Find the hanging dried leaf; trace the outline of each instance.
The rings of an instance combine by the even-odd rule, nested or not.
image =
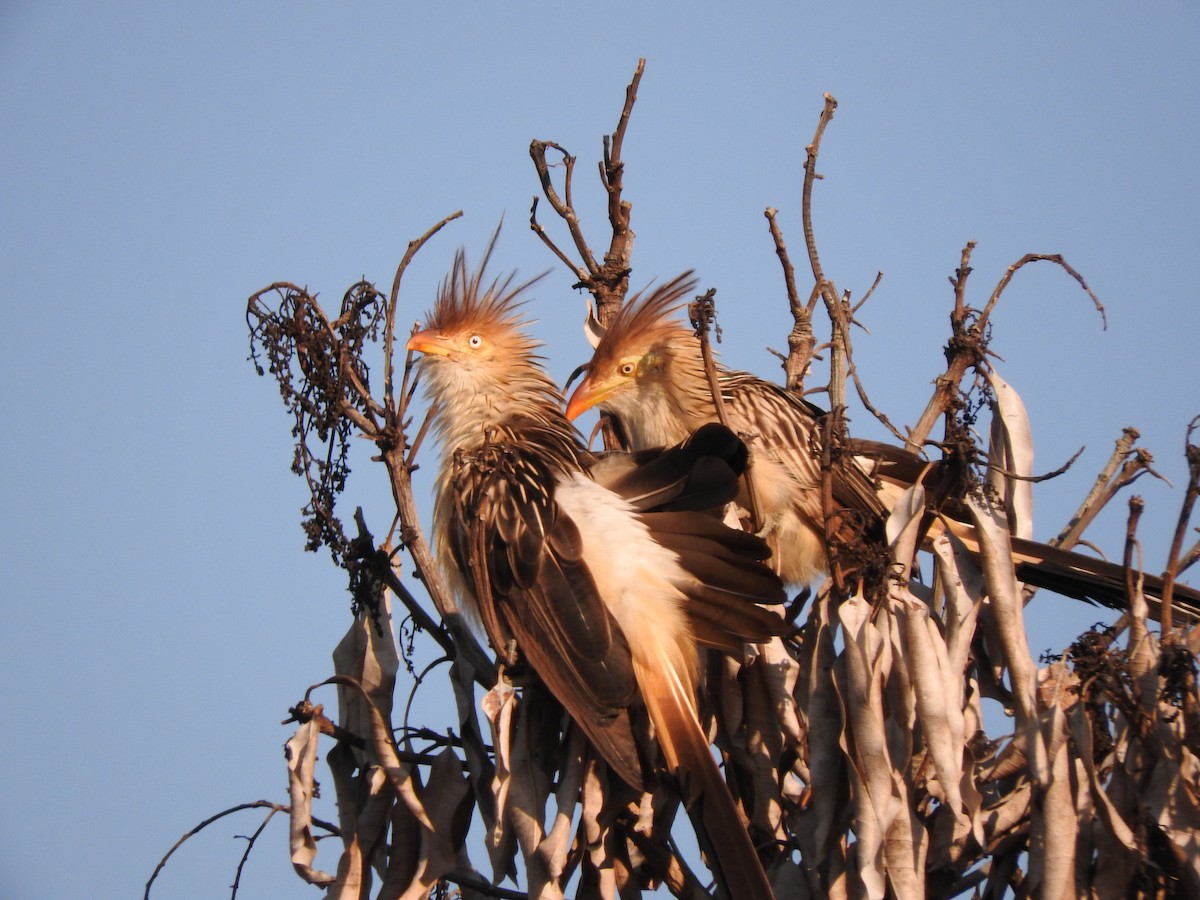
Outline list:
[[[979,611],[985,599],[985,593],[982,572],[960,539],[946,531],[934,541],[932,547],[935,557],[935,565],[944,598],[943,621],[949,673],[959,681],[966,671],[972,648]]]
[[[892,575],[893,580],[907,585],[918,546],[920,525],[925,511],[925,491],[922,485],[918,483],[902,493],[890,512],[885,524],[886,536],[895,566]]]
[[[426,827],[431,827],[427,814],[420,799],[417,795],[412,777],[412,765],[401,760],[391,734],[391,728],[368,698],[364,689],[356,680],[347,676],[336,675],[323,682],[352,688],[357,691],[369,713],[369,738],[367,745],[369,758],[385,771],[394,791],[410,808],[419,821]]]
[[[324,886],[334,882],[334,875],[312,868],[316,853],[316,842],[312,833],[312,821],[311,804],[316,792],[315,771],[319,730],[315,720],[311,720],[300,725],[285,746],[285,756],[287,761],[290,807],[290,842],[292,864],[298,874],[308,883]]]
[[[1023,621],[1023,607],[1004,515],[993,506],[967,497],[966,506],[978,530],[985,581],[998,644],[1001,648],[1017,710],[1017,727],[1032,778],[1043,785],[1049,777],[1048,763],[1035,709],[1035,691],[1036,671],[1029,649]]]
[[[1029,851],[1029,889],[1046,898],[1063,898],[1074,895],[1077,822],[1073,761],[1069,750],[1066,720],[1060,703],[1066,698],[1061,685],[1067,674],[1062,663],[1044,671],[1043,685],[1047,685],[1047,742],[1050,761],[1050,779],[1036,795],[1032,809]]]
[[[1016,536],[1027,539],[1033,538],[1033,482],[1029,479],[1033,474],[1034,452],[1032,433],[1026,408],[1019,394],[999,376],[994,366],[987,366],[986,375],[992,390],[993,410],[989,455],[993,467],[988,472],[988,485],[997,496],[1001,497],[1008,512],[1009,526]]]
[[[841,746],[843,723],[842,703],[835,681],[834,672],[838,654],[834,642],[834,627],[830,620],[831,601],[825,590],[819,594],[806,628],[803,645],[807,651],[802,658],[807,663],[797,683],[797,706],[804,710],[804,734],[807,747],[807,780],[804,800],[797,812],[792,830],[806,860],[813,866],[823,866],[836,851],[843,822],[848,821],[848,793],[846,759]]]
[[[402,900],[419,900],[426,897],[441,878],[455,868],[470,819],[470,806],[463,804],[469,795],[469,785],[462,773],[461,762],[451,749],[446,749],[436,757],[430,767],[428,785],[419,791],[425,809],[428,813],[428,823],[422,823],[420,859],[417,873],[409,887],[401,896]]]
[[[512,752],[511,748],[513,715],[517,703],[515,692],[509,683],[500,680],[482,699],[480,705],[489,723],[494,751],[495,764],[491,790],[495,812],[485,842],[493,869],[493,879],[497,882],[514,872],[515,834],[507,827]]]
[[[966,822],[960,790],[964,728],[962,713],[961,675],[952,675],[948,655],[940,634],[930,616],[928,606],[903,589],[895,587],[893,597],[894,607],[901,623],[906,666],[915,696],[917,715],[926,752],[932,760],[937,777],[931,786],[934,796],[948,806],[956,817]]]
[[[871,621],[871,606],[860,594],[842,603],[838,611],[846,644],[842,684],[843,708],[848,725],[846,750],[852,763],[854,815],[857,872],[869,897],[883,897],[885,886],[882,861],[884,840],[893,819],[899,811],[899,798],[895,786],[895,767],[888,755],[882,696],[890,660],[887,640]]]
[[[572,727],[563,762],[559,769],[559,784],[554,793],[556,809],[552,825],[537,851],[551,881],[562,884],[567,868],[568,853],[571,847],[574,816],[582,783],[585,760],[585,743],[583,733],[578,727]]]
[[[355,900],[368,892],[371,884],[370,865],[378,850],[383,869],[387,866],[385,840],[394,797],[385,772],[372,766],[356,778],[353,774],[357,766],[349,745],[340,743],[327,757],[338,797],[339,821],[345,847],[338,868],[336,883],[330,890],[330,900]]]
[[[390,592],[384,591],[380,598],[378,612],[360,608],[346,633],[333,652],[334,673],[352,678],[358,683],[385,721],[390,721],[395,691],[395,680],[399,667],[399,654],[395,636]],[[360,704],[358,690],[338,686],[340,721],[343,727],[355,734],[370,733],[370,712]]]

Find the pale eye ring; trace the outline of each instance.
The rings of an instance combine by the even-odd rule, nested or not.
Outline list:
[[[619,369],[620,374],[624,376],[632,375],[635,370],[634,364],[630,362],[626,362],[621,365]]]
[[[476,349],[483,345],[483,338],[477,334],[472,334],[467,341],[469,347]]]

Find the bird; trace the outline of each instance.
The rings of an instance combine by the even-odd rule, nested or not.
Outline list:
[[[803,587],[828,569],[826,529],[819,444],[825,412],[796,393],[748,373],[717,366],[717,380],[723,409],[719,411],[709,382],[697,335],[673,315],[698,284],[691,271],[631,299],[608,325],[567,404],[566,416],[573,421],[592,406],[617,419],[632,450],[672,443],[706,423],[720,420],[722,411],[731,427],[747,443],[751,456],[750,494],[743,505],[758,512],[757,529],[771,549],[771,564],[789,587]],[[866,472],[850,464],[833,470],[833,501],[840,509],[851,510],[868,526],[880,526],[885,508]]]
[[[590,334],[597,335],[591,360],[579,369],[583,376],[567,402],[566,416],[573,421],[593,406],[616,419],[632,450],[670,442],[724,415],[729,425],[747,444],[750,451],[750,503],[758,512],[758,526],[772,551],[772,565],[789,586],[800,586],[829,569],[822,491],[821,450],[823,410],[786,388],[746,372],[715,366],[722,411],[718,409],[705,367],[699,337],[675,315],[698,283],[690,270],[655,288],[633,296],[603,330],[590,320]],[[937,480],[940,468],[908,451],[877,442],[852,439],[846,443],[847,463],[832,471],[834,504],[853,510],[871,527],[877,526],[903,491],[919,479]],[[1013,538],[1013,556],[1018,576],[1028,584],[1115,609],[1129,608],[1122,566],[1035,541]],[[941,508],[930,518],[929,539],[949,530],[973,552],[979,553],[979,539],[965,513]],[[1188,621],[1200,621],[1200,592],[1176,583],[1173,602]],[[1153,616],[1161,617],[1162,579],[1147,576],[1143,587]]]
[[[772,606],[787,598],[779,579],[764,562],[770,551],[760,539],[723,523],[721,510],[734,496],[748,456],[743,443],[722,425],[701,428],[664,447],[633,454],[592,454],[563,412],[564,396],[543,368],[522,307],[529,283],[513,285],[513,276],[484,280],[495,237],[473,272],[460,249],[423,327],[408,338],[433,412],[433,431],[441,447],[434,489],[434,551],[468,612],[479,622],[501,660],[527,663],[574,720],[615,774],[637,790],[646,787],[653,764],[632,723],[646,710],[667,772],[678,782],[688,811],[705,824],[717,877],[734,900],[772,897],[770,884],[713,757],[697,701],[701,646],[735,653],[780,633],[784,623]]]

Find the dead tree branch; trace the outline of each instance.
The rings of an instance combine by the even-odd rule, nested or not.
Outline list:
[[[598,263],[588,245],[571,198],[574,157],[554,141],[532,140],[530,152],[544,195],[554,211],[565,223],[582,265],[577,264],[553,242],[536,218],[538,198],[534,197],[530,217],[530,227],[554,254],[570,269],[577,280],[577,287],[586,288],[593,296],[600,325],[606,325],[622,304],[628,292],[634,234],[630,224],[632,204],[623,198],[624,182],[624,161],[621,155],[629,121],[645,66],[645,59],[640,59],[626,93],[625,100],[615,131],[603,137],[603,157],[599,164],[601,182],[606,192],[611,238],[602,263]],[[545,154],[549,148],[561,154],[565,168],[563,193],[561,197],[555,188]]]
[[[190,839],[212,824],[229,815],[249,809],[267,809],[274,813],[278,812],[289,813],[290,807],[265,800],[259,800],[233,806],[211,816],[201,822],[182,835],[160,860],[146,884],[144,891],[144,900],[149,900],[153,884],[173,854]],[[338,836],[340,832],[336,825],[314,818],[313,823],[333,836]]]

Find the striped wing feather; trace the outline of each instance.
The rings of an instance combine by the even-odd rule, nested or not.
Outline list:
[[[463,537],[454,543],[458,567],[471,575],[484,626],[496,649],[504,652],[510,639],[622,778],[636,788],[642,785],[642,769],[627,710],[637,695],[628,643],[612,620],[581,557],[579,536],[573,522],[558,513],[552,497],[553,475],[534,451],[514,444],[491,444],[465,457],[453,485],[460,498],[454,530]],[[466,547],[476,547],[476,554],[462,554]]]

